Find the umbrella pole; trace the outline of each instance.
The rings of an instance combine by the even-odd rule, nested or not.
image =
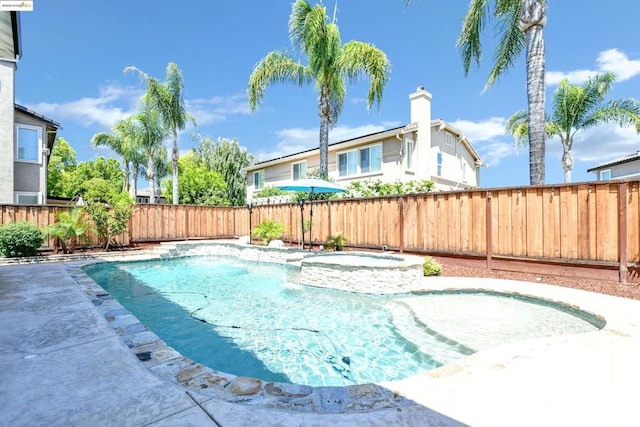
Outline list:
[[[312,249],[313,241],[312,237],[312,233],[313,215],[313,205],[314,204],[310,203],[310,233],[309,242],[310,244],[309,251],[313,250]]]

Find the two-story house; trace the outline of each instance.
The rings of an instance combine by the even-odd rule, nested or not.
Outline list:
[[[0,204],[46,204],[47,182],[47,169],[48,161],[60,124],[53,120],[15,103],[15,89],[14,78],[21,52],[19,12],[0,12]]]
[[[330,178],[343,187],[354,181],[370,179],[386,182],[432,180],[436,190],[446,191],[460,189],[475,188],[479,186],[479,169],[482,164],[479,156],[462,132],[440,119],[431,120],[431,94],[422,87],[418,87],[417,91],[409,95],[410,103],[410,122],[406,125],[330,144],[328,156],[329,163],[328,168]],[[306,177],[307,173],[319,168],[319,147],[257,163],[245,169],[247,173],[247,196],[249,200],[263,188]]]
[[[598,181],[605,180],[631,178],[636,178],[640,177],[640,151],[635,152],[635,153],[608,161],[588,169],[587,172],[591,172],[595,173]]]

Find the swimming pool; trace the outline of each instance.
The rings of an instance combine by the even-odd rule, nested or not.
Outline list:
[[[153,261],[97,264],[85,267],[85,272],[168,344],[189,358],[221,371],[265,380],[312,385],[347,385],[397,380],[437,367],[483,348],[519,339],[594,331],[599,328],[587,319],[550,303],[536,304],[533,299],[475,292],[382,295],[365,295],[299,285],[296,267],[266,263],[254,263],[226,257],[188,257]]]

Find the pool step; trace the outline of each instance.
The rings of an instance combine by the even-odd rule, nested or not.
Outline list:
[[[392,320],[394,327],[399,335],[416,346],[419,351],[429,356],[439,363],[444,364],[457,360],[466,355],[472,354],[476,351],[458,342],[447,337],[431,328],[418,319],[411,307],[403,302],[396,301],[388,306],[392,315]]]

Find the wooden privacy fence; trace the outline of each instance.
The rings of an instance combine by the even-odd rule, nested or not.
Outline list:
[[[619,274],[620,282],[636,274],[636,267],[640,262],[640,206],[638,181],[607,181],[603,182],[515,188],[504,188],[385,197],[307,202],[304,206],[304,221],[311,219],[309,205],[313,205],[312,238],[315,244],[321,244],[330,235],[341,232],[351,247],[378,249],[385,245],[391,250],[459,257],[459,262],[470,264],[481,262],[489,268],[534,271],[532,265],[543,263],[545,272],[558,274],[569,265],[587,269],[581,273],[605,279],[604,272]],[[183,205],[142,205],[134,206],[128,232],[121,236],[120,243],[208,238],[226,238],[249,234],[249,210],[245,207],[214,207]],[[293,243],[302,242],[301,211],[297,203],[254,206],[251,217],[252,228],[267,219],[282,222],[286,228],[283,240]],[[66,208],[55,206],[9,206],[0,207],[1,223],[24,220],[35,223],[41,227],[53,222],[55,213]]]

